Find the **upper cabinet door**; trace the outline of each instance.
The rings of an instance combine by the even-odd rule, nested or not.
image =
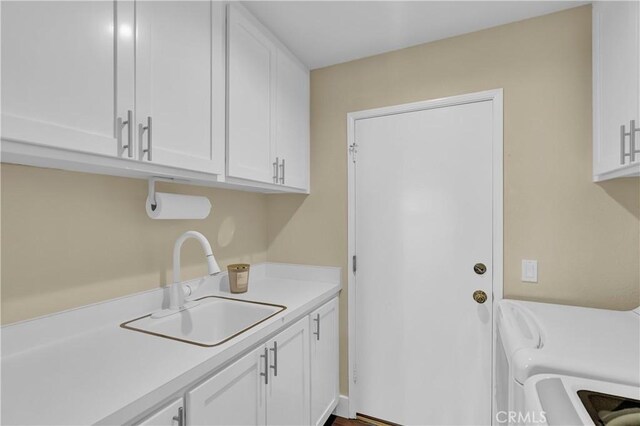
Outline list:
[[[199,1],[137,1],[136,6],[137,40],[136,59],[136,116],[139,159],[165,165],[191,170],[219,174],[224,172],[224,8],[219,2]]]
[[[127,111],[133,110],[133,8],[113,1],[84,1],[80,2],[48,1],[36,2],[11,1],[2,3],[1,39],[2,81],[2,139],[112,156],[129,154],[118,143],[118,132],[123,131],[122,145],[128,145],[128,123],[117,129],[117,117],[127,121]]]
[[[309,190],[309,115],[310,107],[309,70],[295,58],[287,52],[279,49],[277,57],[276,119],[276,136],[277,156],[280,162],[279,177],[279,183],[286,186],[304,190]]]
[[[228,69],[228,142],[227,147],[228,163],[227,174],[231,177],[267,183],[275,183],[276,166],[274,162],[274,147],[273,143],[275,128],[274,122],[275,96],[276,48],[257,22],[243,8],[229,4],[227,25]]]
[[[635,174],[639,168],[632,165],[632,159],[623,155],[623,150],[630,152],[630,136],[621,137],[621,126],[625,126],[626,133],[630,131],[630,121],[635,119],[636,127],[640,127],[640,8],[639,2],[627,1],[625,2],[595,2],[593,6],[593,18],[594,124],[594,173],[596,181],[616,176],[616,170],[625,169],[633,173],[628,167],[635,168]],[[640,132],[635,132],[636,148],[640,150]],[[640,154],[635,154],[635,163],[640,162]]]

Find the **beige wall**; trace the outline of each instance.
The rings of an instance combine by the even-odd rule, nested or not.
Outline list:
[[[2,269],[1,274],[2,324],[8,323],[153,288],[167,283],[171,278],[173,242],[186,230],[198,230],[209,238],[221,267],[237,261],[260,262],[266,260],[267,238],[266,195],[181,185],[158,184],[158,190],[208,196],[214,208],[206,220],[159,221],[148,218],[144,206],[147,193],[147,181],[3,164],[1,170]],[[206,274],[206,261],[197,241],[187,241],[183,247],[182,260],[182,279],[194,278]]]
[[[269,260],[346,266],[347,257],[346,116],[347,112],[504,87],[504,274],[505,297],[628,310],[640,304],[640,224],[640,187],[638,179],[618,180],[601,184],[591,183],[591,20],[590,5],[567,11],[313,71],[312,75],[311,136],[312,192],[310,196],[274,196],[268,199]],[[341,298],[341,393],[348,393],[347,366],[346,291]],[[539,260],[539,284],[520,283],[520,262],[522,258]]]

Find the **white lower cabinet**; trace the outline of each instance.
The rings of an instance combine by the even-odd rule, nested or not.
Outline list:
[[[339,394],[339,363],[338,298],[336,297],[229,365],[213,376],[187,391],[184,400],[179,398],[148,416],[138,425],[210,425],[215,426],[238,425],[323,425],[337,405]]]
[[[186,425],[302,425],[310,423],[309,320],[305,317],[282,332],[274,338],[234,363],[186,394]]]
[[[183,399],[180,398],[168,404],[155,412],[140,422],[135,424],[139,426],[182,426],[184,423],[184,412]]]
[[[265,425],[266,408],[264,378],[264,373],[267,360],[265,356],[266,346],[263,345],[234,363],[186,394],[187,425]]]
[[[305,425],[310,423],[310,382],[309,359],[309,319],[305,317],[278,335],[268,343],[269,359],[269,377],[267,387],[267,425]]]
[[[311,424],[316,426],[324,424],[338,403],[339,393],[339,343],[338,314],[338,299],[335,298],[310,314],[311,328],[310,362],[311,366]]]

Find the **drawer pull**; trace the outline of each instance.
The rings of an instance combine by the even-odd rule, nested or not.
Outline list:
[[[277,341],[274,341],[274,345],[273,348],[269,349],[273,352],[273,365],[269,367],[274,370],[274,377],[277,377],[278,371],[277,349]]]
[[[261,376],[264,376],[265,380],[265,385],[268,385],[268,379],[269,373],[268,375],[269,370],[268,361],[268,350],[265,346],[264,350],[264,354],[259,356],[264,359],[264,373],[260,373]]]
[[[315,321],[317,325],[316,330],[316,331],[312,333],[316,336],[316,340],[320,341],[320,316],[319,312],[316,316],[317,317],[312,320]]]

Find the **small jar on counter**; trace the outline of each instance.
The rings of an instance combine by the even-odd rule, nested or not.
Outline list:
[[[243,293],[248,291],[248,287],[250,264],[232,264],[227,267],[228,271],[229,281],[229,285],[231,293]]]

